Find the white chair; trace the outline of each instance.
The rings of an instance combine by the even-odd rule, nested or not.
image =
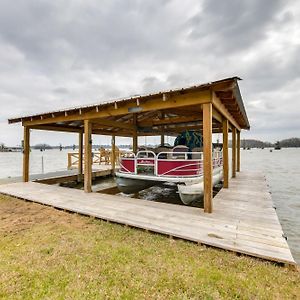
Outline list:
[[[183,145],[179,145],[175,146],[172,150],[173,154],[172,152],[172,158],[179,159],[184,159],[186,158],[185,153],[189,151],[189,148],[187,146]],[[182,154],[180,153],[175,153],[178,152],[182,152]]]

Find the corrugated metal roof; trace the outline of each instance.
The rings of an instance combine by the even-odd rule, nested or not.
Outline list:
[[[193,85],[188,87],[183,88],[179,88],[162,91],[140,95],[136,95],[123,98],[117,98],[89,105],[71,107],[69,108],[52,111],[23,116],[18,117],[14,118],[11,118],[7,121],[10,123],[16,123],[35,118],[41,117],[48,115],[53,115],[61,113],[66,113],[75,111],[86,110],[98,107],[100,111],[104,107],[116,103],[116,105],[126,102],[135,101],[140,100],[138,101],[142,101],[145,99],[165,94],[175,94],[181,92],[185,92],[197,90],[207,89],[213,86],[224,82],[242,80],[236,76],[235,77],[231,77],[219,80],[197,85]],[[245,120],[249,128],[249,123],[243,103],[239,89],[238,89],[236,97],[237,102]]]

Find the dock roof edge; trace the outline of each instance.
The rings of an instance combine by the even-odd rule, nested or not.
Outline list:
[[[233,91],[235,99],[242,114],[246,125],[243,129],[249,129],[250,125],[240,91],[237,81],[242,80],[239,76],[233,76],[235,77],[230,77],[219,80],[197,85],[194,85],[183,88],[179,88],[162,91],[141,95],[137,95],[126,97],[119,98],[92,104],[90,105],[79,106],[63,109],[34,114],[7,119],[9,124],[17,123],[34,118],[41,117],[48,115],[73,112],[78,110],[82,110],[94,108],[98,107],[99,108],[116,103],[121,103],[145,99],[166,94],[169,95],[178,93],[209,89],[219,84],[228,82],[233,81],[236,83]]]

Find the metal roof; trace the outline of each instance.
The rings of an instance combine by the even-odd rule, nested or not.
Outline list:
[[[123,98],[119,98],[101,102],[88,105],[72,107],[64,109],[29,115],[12,118],[8,119],[9,124],[16,123],[24,121],[31,120],[35,118],[42,118],[43,116],[59,114],[60,113],[68,113],[76,111],[82,111],[98,107],[99,111],[100,110],[108,105],[115,104],[116,105],[132,101],[142,101],[148,98],[156,97],[160,95],[170,95],[185,92],[203,90],[211,88],[219,84],[229,82],[231,81],[237,83],[238,80],[241,80],[241,78],[236,76],[227,78],[202,84],[189,86],[190,87],[172,89],[168,90],[162,91],[141,95],[136,95]],[[233,90],[234,96],[238,105],[240,111],[243,116],[245,123],[245,128],[249,129],[250,127],[245,108],[242,99],[238,84],[236,84]]]

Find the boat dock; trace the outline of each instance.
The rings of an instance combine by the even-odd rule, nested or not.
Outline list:
[[[263,174],[243,171],[236,178],[232,178],[229,188],[221,190],[213,199],[213,213],[209,214],[198,208],[150,201],[98,193],[83,193],[85,191],[32,182],[25,182],[13,183],[0,186],[0,193],[69,211],[147,230],[211,246],[276,262],[292,265],[296,265],[283,233],[265,178]]]
[[[42,174],[34,174],[30,175],[30,181],[31,181],[48,184],[54,184],[73,181],[78,179],[78,170],[76,169],[72,169],[68,170],[62,171],[49,172]],[[112,174],[112,169],[110,165],[93,165],[92,176],[93,179],[99,177],[108,176]],[[0,181],[0,185],[3,184],[15,183],[22,182],[23,180],[22,176],[18,176],[16,177],[1,178]]]

